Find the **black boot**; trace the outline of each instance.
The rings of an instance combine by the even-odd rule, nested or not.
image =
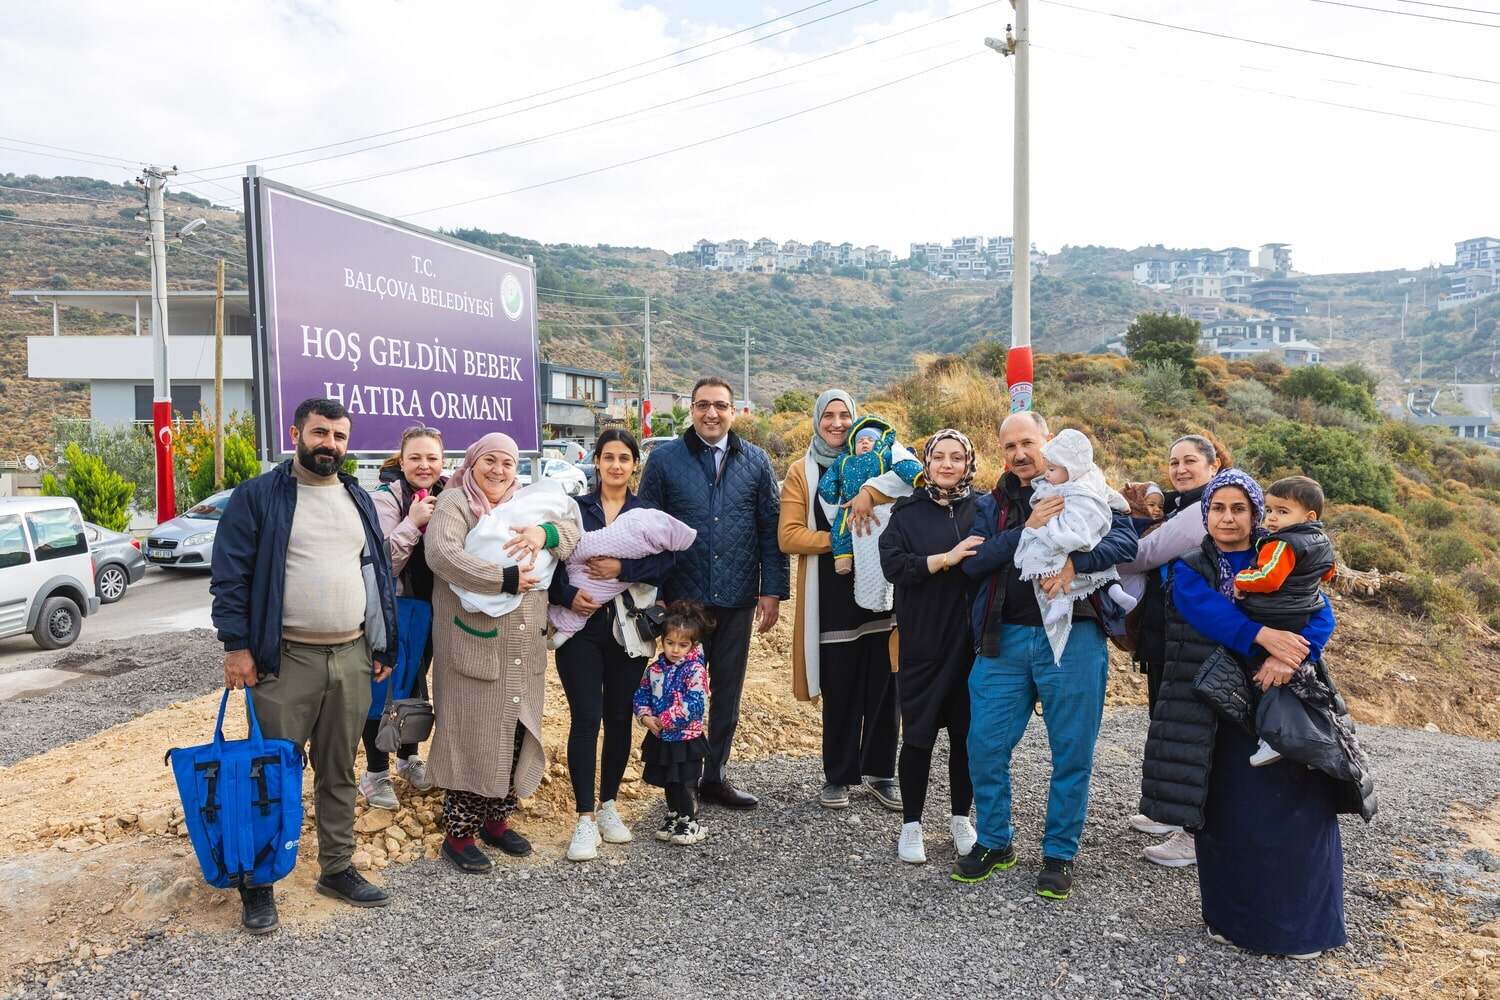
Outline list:
[[[239,892],[242,903],[242,925],[246,932],[253,935],[264,935],[275,931],[280,924],[272,887],[266,886],[240,887]]]

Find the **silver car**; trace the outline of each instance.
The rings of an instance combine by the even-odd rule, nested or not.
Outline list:
[[[210,496],[183,514],[154,528],[146,540],[146,558],[149,563],[160,566],[205,569],[211,568],[213,544],[218,523],[227,505],[232,491],[227,490]]]
[[[110,604],[119,601],[125,594],[129,585],[139,582],[144,576],[147,566],[140,541],[128,534],[111,530],[90,522],[85,522],[85,534],[94,563],[97,594],[102,604]]]

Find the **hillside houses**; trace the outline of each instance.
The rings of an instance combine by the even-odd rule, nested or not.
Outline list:
[[[1453,308],[1500,292],[1500,239],[1492,237],[1477,237],[1455,242],[1455,267],[1447,273],[1448,289],[1446,298],[1438,304],[1440,308]]]
[[[937,277],[964,280],[1012,280],[1014,273],[1014,239],[1007,236],[986,237],[978,236],[962,236],[952,240],[946,246],[940,242],[910,243],[910,260],[912,268],[924,270]],[[1033,244],[1030,254],[1030,263],[1033,273],[1045,266],[1047,255],[1037,250]]]
[[[890,268],[894,258],[892,252],[873,244],[861,247],[848,242],[835,245],[827,241],[817,241],[807,244],[794,239],[779,243],[768,237],[762,237],[752,242],[741,239],[733,239],[720,242],[701,239],[694,244],[692,255],[694,265],[705,270],[764,273],[846,267],[865,268]]]

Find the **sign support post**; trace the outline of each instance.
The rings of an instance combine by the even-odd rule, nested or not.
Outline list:
[[[151,249],[151,317],[153,341],[153,437],[155,453],[155,476],[157,524],[176,518],[175,489],[173,462],[173,420],[168,357],[168,311],[165,268],[164,191],[167,178],[176,174],[177,170],[148,166],[142,171],[147,192],[147,208]]]

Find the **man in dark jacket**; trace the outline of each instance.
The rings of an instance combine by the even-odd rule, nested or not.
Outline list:
[[[352,427],[348,413],[335,400],[311,399],[299,405],[291,432],[297,457],[235,488],[217,529],[212,564],[212,617],[225,648],[224,677],[227,688],[250,688],[263,735],[309,748],[314,777],[320,869],[318,891],[357,906],[382,906],[389,896],[353,869],[356,749],[370,705],[372,673],[377,682],[389,674],[397,650],[395,596],[390,562],[372,500],[353,477],[340,472]],[[244,927],[252,933],[269,933],[279,923],[271,886],[241,887]]]
[[[961,568],[980,582],[971,620],[978,655],[969,678],[971,724],[968,747],[975,794],[978,842],[955,866],[953,880],[973,883],[1016,863],[1011,816],[1010,761],[1039,700],[1047,730],[1052,766],[1038,895],[1065,900],[1071,890],[1073,862],[1084,823],[1095,745],[1102,716],[1109,659],[1096,596],[1078,600],[1073,611],[1074,626],[1060,661],[1054,662],[1032,581],[1022,581],[1013,559],[1023,529],[1041,527],[1062,512],[1063,498],[1051,496],[1033,507],[1031,482],[1045,471],[1040,449],[1049,436],[1045,419],[1030,411],[1007,416],[999,431],[1007,469],[993,492],[978,501],[973,534],[984,540]],[[1097,572],[1135,557],[1138,538],[1127,515],[1118,515],[1109,533],[1090,551],[1074,553],[1058,576],[1040,582],[1049,593],[1062,593],[1075,574]]]
[[[779,491],[766,453],[731,432],[734,416],[732,389],[722,378],[704,377],[694,387],[691,405],[692,427],[679,438],[654,449],[643,472],[639,495],[642,501],[685,522],[699,532],[692,548],[680,554],[660,593],[664,600],[689,599],[705,604],[716,626],[703,644],[710,678],[709,752],[699,793],[701,798],[731,808],[754,808],[758,799],[727,781],[725,770],[737,724],[753,619],[762,634],[776,625],[780,601],[789,597],[789,563],[778,547]]]

